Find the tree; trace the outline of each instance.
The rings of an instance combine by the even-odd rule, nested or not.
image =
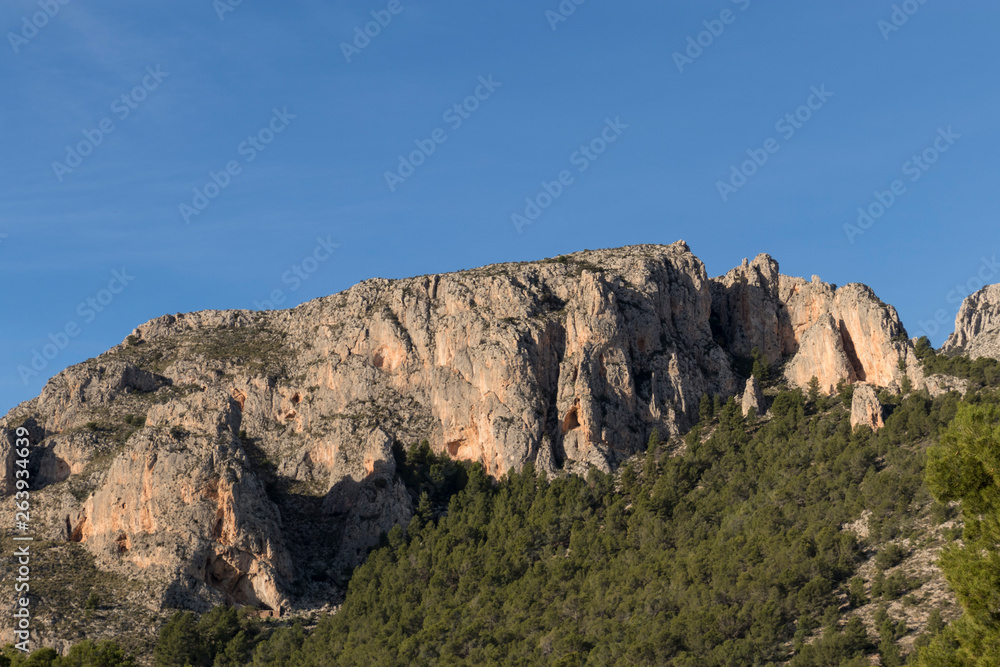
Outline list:
[[[769,380],[769,364],[767,358],[763,355],[758,347],[754,347],[751,352],[751,357],[753,361],[751,374],[757,379],[758,383],[762,385]]]
[[[917,358],[922,360],[929,357],[933,357],[936,353],[931,345],[927,336],[921,336],[915,344],[914,349]]]
[[[202,616],[198,624],[198,633],[201,640],[204,644],[205,650],[209,657],[213,657],[218,653],[222,652],[225,646],[241,631],[238,612],[233,606],[218,606]]]
[[[843,404],[850,407],[852,401],[854,388],[852,384],[848,383],[843,380],[839,380],[836,386],[837,393]]]
[[[943,550],[939,564],[966,613],[932,639],[930,645],[920,649],[918,664],[929,666],[959,664],[980,666],[1000,664],[1000,554],[997,549],[1000,544],[1000,406],[984,404],[974,405],[962,403],[940,442],[928,451],[926,479],[929,488],[939,502],[961,501],[964,523],[963,544],[951,544]]]
[[[699,418],[702,423],[706,423],[712,419],[714,415],[714,400],[706,393],[701,396],[699,407]]]
[[[811,404],[815,406],[818,402],[820,397],[820,386],[818,377],[814,375],[810,380],[808,387],[808,399]]]
[[[191,612],[176,612],[166,624],[161,628],[158,641],[154,651],[154,666],[159,667],[178,667],[207,665],[208,655],[198,630],[198,622],[195,615]]]
[[[854,576],[849,583],[849,598],[851,606],[856,608],[867,604],[868,600],[865,590],[865,583],[863,578],[859,576]]]
[[[654,452],[658,449],[661,442],[660,440],[659,429],[654,427],[651,433],[647,443],[647,453]]]
[[[33,651],[27,659],[22,661],[15,659],[14,664],[25,667],[54,667],[59,664],[60,658],[58,652],[49,647],[44,647]]]
[[[112,641],[107,640],[96,643],[90,640],[85,640],[71,647],[69,652],[55,664],[59,667],[134,667],[136,664],[133,657],[125,654],[122,648]]]
[[[644,483],[651,486],[658,470],[657,467],[657,452],[660,445],[659,430],[654,428],[648,440],[647,449],[644,466]]]

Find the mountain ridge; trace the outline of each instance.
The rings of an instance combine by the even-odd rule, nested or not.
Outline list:
[[[24,402],[0,420],[0,449],[6,493],[13,488],[13,429],[27,423],[36,446],[31,469],[36,480],[41,532],[47,540],[80,545],[100,569],[150,582],[143,606],[151,614],[174,606],[202,609],[225,602],[268,608],[318,607],[343,587],[342,570],[359,564],[381,535],[410,519],[418,503],[398,477],[398,446],[426,439],[435,453],[481,463],[494,478],[529,464],[551,475],[613,469],[644,448],[651,431],[677,437],[697,422],[702,396],[739,396],[755,355],[793,386],[806,389],[814,377],[823,394],[860,382],[897,391],[904,384],[927,386],[918,359],[895,310],[860,283],[840,287],[781,275],[777,261],[763,254],[714,279],[683,240],[672,244],[585,251],[534,262],[509,263],[397,280],[373,279],[284,311],[210,311],[160,316],[137,327],[120,346],[52,377],[38,397]],[[325,541],[309,536],[318,525],[332,537]]]

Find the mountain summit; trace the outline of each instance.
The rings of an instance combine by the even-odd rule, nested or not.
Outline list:
[[[14,430],[21,425],[31,432],[34,518],[52,553],[76,554],[94,571],[144,583],[121,604],[154,613],[168,605],[202,609],[225,601],[273,609],[322,604],[342,583],[342,570],[357,565],[385,531],[410,519],[416,503],[397,474],[400,447],[426,439],[436,453],[479,462],[496,478],[530,463],[548,473],[612,469],[643,448],[654,428],[665,436],[681,434],[696,422],[702,395],[734,396],[743,391],[755,361],[792,385],[831,394],[840,383],[862,383],[897,390],[904,381],[921,388],[926,380],[898,314],[863,284],[835,285],[781,275],[776,261],[763,253],[715,279],[681,240],[668,246],[648,245],[580,252],[535,262],[493,265],[461,272],[396,280],[370,279],[338,294],[282,311],[210,311],[162,316],[138,327],[120,346],[52,377],[39,396],[16,407],[0,423],[0,457],[5,463],[4,492],[14,491]]]

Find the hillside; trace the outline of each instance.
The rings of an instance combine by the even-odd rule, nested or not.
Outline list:
[[[301,650],[340,655],[338,664],[361,664],[357,646],[384,645],[386,664],[468,660],[489,663],[509,654],[529,665],[552,659],[613,661],[783,661],[826,646],[826,628],[848,627],[857,654],[873,650],[848,618],[856,615],[875,637],[886,621],[872,597],[885,600],[890,617],[907,620],[893,639],[907,653],[938,605],[946,621],[958,611],[932,558],[956,533],[953,506],[932,503],[923,481],[924,451],[946,427],[960,399],[990,401],[997,376],[988,356],[973,363],[939,357],[909,339],[895,311],[864,285],[837,286],[785,276],[766,254],[713,279],[682,241],[669,246],[637,246],[395,281],[376,279],[285,312],[211,311],[158,318],[137,328],[121,345],[50,380],[39,397],[18,406],[0,421],[5,494],[16,491],[16,432],[28,432],[36,580],[32,587],[33,641],[63,650],[83,638],[113,638],[148,659],[162,625],[180,608],[203,612],[223,603],[306,621],[326,616]],[[293,664],[266,652],[303,642],[247,618],[224,621],[243,633],[244,655],[258,642],[261,664]],[[612,587],[626,592],[612,603],[597,594]],[[757,404],[747,416],[731,398]],[[724,628],[696,642],[692,633]],[[772,619],[766,632],[758,626],[759,614]]]

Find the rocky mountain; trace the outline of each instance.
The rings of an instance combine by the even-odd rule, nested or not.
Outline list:
[[[135,612],[105,619],[108,634],[142,633],[166,607],[204,608],[224,601],[274,610],[316,608],[338,596],[346,569],[358,564],[383,533],[412,516],[415,503],[397,473],[399,449],[426,438],[435,452],[479,462],[495,477],[530,463],[549,473],[609,470],[643,448],[653,428],[665,435],[680,435],[696,422],[702,395],[736,396],[751,387],[745,405],[764,413],[759,386],[746,382],[755,353],[794,386],[807,387],[814,376],[827,394],[842,382],[897,389],[907,376],[916,388],[925,384],[913,347],[895,311],[864,285],[837,286],[780,275],[777,261],[763,254],[716,279],[682,240],[669,246],[642,245],[400,280],[374,279],[287,311],[211,311],[163,316],[140,326],[120,345],[51,379],[39,396],[18,406],[0,421],[0,460],[5,461],[5,493],[14,489],[14,430],[21,425],[31,431],[34,522],[53,567],[70,556],[88,564],[79,571],[128,589],[127,582],[143,582],[115,605]],[[44,641],[66,637],[68,620],[48,603],[71,588],[48,591],[42,586],[37,599]],[[865,423],[879,425],[871,402],[864,405]]]
[[[943,346],[943,351],[951,353],[961,352],[973,359],[984,357],[1000,359],[1000,284],[986,286],[964,300],[956,318],[955,330]]]
[[[773,364],[785,362],[785,378],[794,386],[804,387],[816,376],[823,391],[832,392],[838,382],[867,382],[880,387],[898,388],[904,376],[909,376],[915,386],[923,386],[922,372],[904,328],[894,308],[882,302],[869,287],[859,284],[850,284],[840,288],[823,282],[816,275],[809,281],[779,274],[778,262],[763,253],[710,283],[713,296],[713,319],[722,335],[717,341],[730,355],[748,357],[755,347]]]

